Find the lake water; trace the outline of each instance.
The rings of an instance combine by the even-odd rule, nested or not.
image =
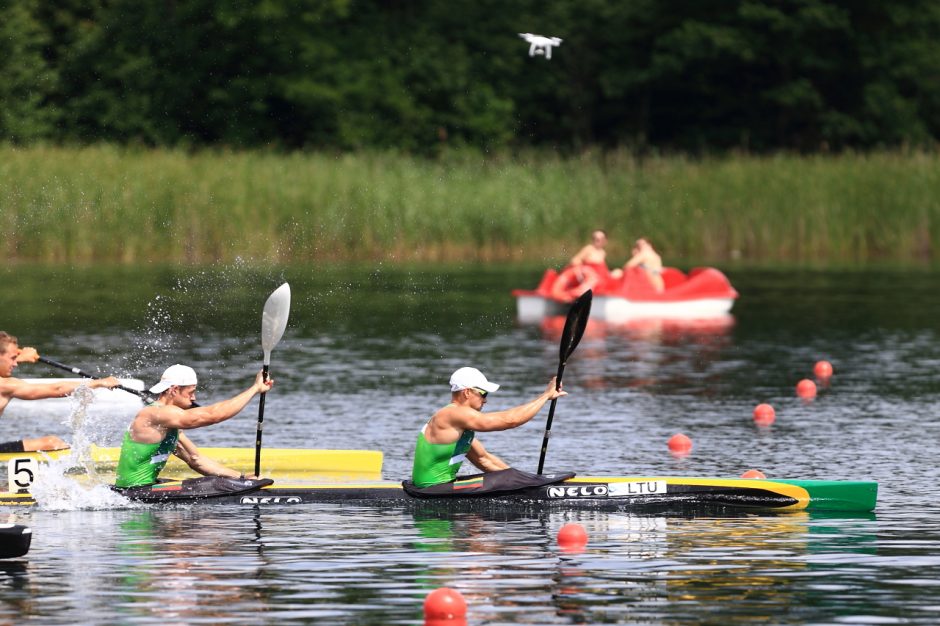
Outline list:
[[[0,509],[33,528],[34,542],[28,558],[0,563],[0,622],[56,624],[312,623],[325,624],[420,624],[424,596],[441,585],[457,588],[467,599],[469,624],[935,624],[940,622],[940,522],[937,451],[940,440],[940,312],[939,273],[929,269],[845,271],[735,269],[727,274],[742,295],[728,321],[687,325],[645,321],[616,327],[591,326],[564,372],[569,396],[559,401],[546,468],[592,474],[735,476],[756,467],[771,478],[872,479],[881,484],[874,514],[698,517],[586,512],[428,517],[400,510],[321,505],[268,511],[219,506],[78,509],[75,501],[28,510]],[[558,328],[517,325],[510,288],[535,286],[539,268],[256,268],[233,266],[209,269],[67,269],[5,268],[1,327],[49,357],[100,374],[134,375],[152,384],[172,362],[192,364],[200,374],[200,402],[222,399],[246,387],[261,364],[260,315],[266,296],[285,279],[293,289],[290,325],[271,358],[276,387],[266,400],[264,444],[271,447],[368,448],[385,452],[385,478],[405,478],[418,428],[448,397],[447,378],[458,366],[475,365],[503,387],[488,402],[489,411],[516,405],[538,394],[558,367]],[[523,470],[536,467],[546,411],[523,428],[481,436],[488,448]],[[50,432],[72,439],[68,415],[16,414],[13,404],[0,421],[0,440]],[[203,446],[253,446],[258,404],[254,401],[238,418],[191,434]],[[115,446],[131,415],[100,413],[82,423],[82,438]],[[799,401],[793,389],[820,358],[832,361],[836,374],[813,402]],[[554,537],[563,524],[574,521],[585,526],[591,541],[582,553],[561,552]],[[694,439],[691,456],[670,456],[665,441],[678,431]],[[756,427],[750,414],[761,401],[775,405],[778,420],[770,427]],[[20,367],[20,377],[59,375],[41,364]]]

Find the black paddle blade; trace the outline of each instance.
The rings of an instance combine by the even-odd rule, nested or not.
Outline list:
[[[560,362],[565,363],[580,341],[584,333],[589,316],[593,297],[593,290],[589,290],[577,298],[569,310],[563,331],[560,346]]]

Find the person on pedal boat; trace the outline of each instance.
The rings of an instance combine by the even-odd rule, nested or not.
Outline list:
[[[483,410],[488,394],[496,391],[500,385],[488,381],[477,368],[464,367],[455,371],[450,379],[451,391],[451,403],[437,411],[422,429],[418,436],[414,458],[412,480],[416,487],[422,488],[455,480],[463,459],[468,460],[485,473],[509,468],[508,464],[485,449],[482,443],[475,437],[475,433],[506,430],[520,426],[531,420],[547,402],[568,394],[557,389],[554,376],[543,393],[532,401],[507,410],[484,414]]]
[[[85,381],[66,381],[46,383],[31,383],[12,377],[13,372],[20,363],[32,363],[38,361],[39,355],[34,347],[18,347],[18,338],[0,330],[0,416],[4,411],[11,399],[28,400],[36,400],[68,396],[80,386],[85,385],[90,388],[113,388],[121,383],[116,377],[110,377]],[[69,444],[54,434],[40,437],[0,443],[0,453],[9,453],[69,449]]]
[[[622,273],[620,269],[610,270],[606,263],[606,246],[608,242],[607,234],[604,230],[598,229],[591,233],[591,242],[579,250],[569,261],[569,266],[579,269],[583,267],[594,271],[599,279],[605,279],[609,276],[619,278]]]
[[[636,240],[635,245],[632,251],[633,255],[624,266],[624,272],[634,267],[638,267],[644,270],[651,283],[656,291],[660,292],[664,291],[664,281],[662,276],[663,266],[662,261],[660,256],[653,247],[650,241],[645,237],[641,237]]]
[[[166,369],[159,382],[148,390],[154,394],[159,394],[154,402],[140,410],[124,434],[117,471],[116,488],[127,488],[155,484],[170,455],[175,454],[201,475],[244,478],[240,473],[200,454],[198,449],[182,431],[220,423],[238,414],[256,394],[264,394],[272,388],[274,381],[265,379],[260,371],[251,387],[231,398],[210,405],[194,407],[197,381],[196,372],[188,366],[177,364]]]

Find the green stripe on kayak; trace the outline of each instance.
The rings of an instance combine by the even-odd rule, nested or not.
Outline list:
[[[806,490],[810,497],[810,501],[805,509],[811,511],[871,511],[876,507],[878,484],[872,481],[833,481],[811,480],[774,480],[773,482],[784,483],[800,487]]]

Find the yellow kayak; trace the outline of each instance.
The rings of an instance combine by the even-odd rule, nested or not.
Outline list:
[[[261,476],[281,480],[311,479],[332,481],[365,480],[381,480],[383,453],[377,450],[333,450],[278,448],[263,448],[261,452]],[[255,448],[222,448],[200,447],[200,453],[238,471],[248,474],[254,473]],[[13,453],[0,453],[0,464],[7,466],[11,460],[24,457],[36,459],[41,462],[69,458],[73,464],[69,466],[80,471],[84,469],[75,451],[71,450]],[[94,463],[94,470],[100,474],[114,474],[121,449],[91,446],[91,458]],[[172,455],[161,474],[161,478],[178,479],[189,478],[199,476],[179,459]]]

